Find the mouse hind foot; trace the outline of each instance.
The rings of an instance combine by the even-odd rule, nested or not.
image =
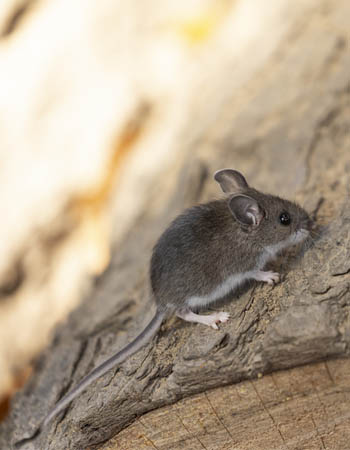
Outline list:
[[[177,311],[176,315],[186,321],[204,324],[213,328],[217,330],[218,328],[218,323],[223,323],[227,322],[230,316],[228,312],[218,312],[207,315],[200,315],[195,313],[189,309],[183,309],[185,310]]]
[[[280,274],[276,272],[270,271],[256,271],[253,277],[255,280],[265,282],[271,286],[275,285],[275,284],[279,283],[280,279]]]

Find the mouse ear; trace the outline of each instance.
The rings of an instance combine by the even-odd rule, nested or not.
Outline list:
[[[243,175],[239,172],[235,170],[231,169],[222,169],[217,171],[214,175],[214,179],[219,183],[223,192],[228,193],[233,193],[240,190],[245,189],[249,187]]]
[[[240,223],[244,225],[258,226],[264,216],[263,210],[260,207],[256,200],[248,196],[244,195],[236,195],[231,198],[229,202],[229,207],[231,212],[236,220]]]

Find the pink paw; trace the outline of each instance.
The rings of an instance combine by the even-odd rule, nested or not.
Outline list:
[[[217,330],[218,328],[218,323],[224,323],[228,321],[230,316],[229,313],[225,312],[218,312],[210,315],[210,323],[207,324],[211,326],[211,327]]]
[[[270,271],[265,271],[267,272],[261,272],[261,276],[260,280],[267,283],[272,286],[280,281],[280,277],[279,273]]]

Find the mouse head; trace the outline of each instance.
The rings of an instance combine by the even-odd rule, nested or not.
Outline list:
[[[217,171],[214,175],[214,179],[221,185],[222,191],[229,195],[228,200],[228,206],[234,218],[245,232],[249,232],[257,236],[262,244],[269,245],[273,245],[283,243],[282,247],[286,247],[302,241],[308,236],[311,225],[311,221],[306,211],[298,205],[294,203],[276,196],[264,194],[250,187],[242,174],[232,169],[225,169]]]

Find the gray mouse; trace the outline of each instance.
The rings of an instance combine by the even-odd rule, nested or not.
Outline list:
[[[273,260],[280,251],[304,241],[310,233],[311,221],[308,215],[299,205],[272,195],[264,194],[250,187],[241,173],[232,169],[224,169],[216,172],[214,177],[225,194],[225,198],[189,208],[176,218],[160,237],[153,250],[150,266],[150,278],[153,296],[157,307],[155,315],[143,331],[129,344],[119,352],[94,369],[55,405],[32,436],[16,443],[14,447],[19,448],[39,435],[42,429],[75,398],[95,380],[136,352],[152,339],[159,329],[163,321],[171,315],[175,315],[187,321],[201,323],[217,329],[219,324],[229,320],[229,314],[223,311],[205,315],[193,312],[210,304],[232,292],[246,280],[252,279],[273,285],[279,281],[279,273],[263,270],[267,262]]]

